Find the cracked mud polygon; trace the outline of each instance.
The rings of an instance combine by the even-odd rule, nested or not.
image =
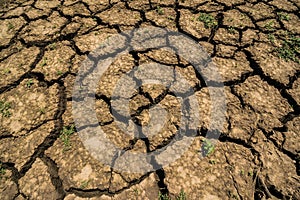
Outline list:
[[[8,200],[39,199],[64,199],[68,200],[91,199],[185,199],[245,199],[300,199],[300,57],[300,2],[296,0],[266,0],[262,1],[248,0],[213,0],[209,1],[193,0],[105,0],[22,1],[0,0],[0,121],[0,199]],[[118,57],[100,79],[95,96],[95,110],[99,125],[113,144],[126,151],[143,153],[152,152],[168,144],[175,136],[180,124],[180,103],[175,95],[159,84],[144,84],[130,97],[129,112],[134,122],[142,126],[153,125],[155,134],[145,130],[147,138],[139,138],[129,134],[123,134],[113,114],[111,100],[114,88],[120,78],[135,67],[147,63],[164,64],[183,76],[191,86],[198,101],[200,124],[189,137],[193,137],[193,143],[176,161],[155,171],[144,173],[134,173],[124,172],[103,164],[93,157],[83,144],[74,125],[74,118],[72,114],[72,98],[73,86],[82,62],[102,43],[108,38],[123,31],[153,26],[165,28],[187,35],[202,46],[207,51],[222,77],[226,99],[226,119],[216,145],[208,150],[209,154],[201,158],[201,146],[208,143],[205,137],[210,125],[211,101],[208,85],[190,62],[171,52],[160,49],[152,49],[148,51],[133,51]],[[161,114],[167,117],[162,127],[155,126],[160,118],[153,117],[153,105],[161,106],[168,112]],[[155,161],[149,161],[149,165],[158,165]]]

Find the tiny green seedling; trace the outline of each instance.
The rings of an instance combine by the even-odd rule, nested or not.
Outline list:
[[[283,21],[289,21],[290,20],[290,16],[286,13],[282,12],[278,12],[277,14],[280,20]]]
[[[274,45],[275,40],[275,36],[272,34],[268,34],[268,38]]]
[[[58,74],[59,76],[63,74],[64,73],[60,70],[58,70],[57,72],[57,76]]]
[[[253,171],[249,171],[248,174],[248,176],[253,177]]]
[[[10,117],[11,115],[11,113],[9,109],[11,108],[11,104],[9,102],[1,101],[0,102],[0,112],[2,115],[2,117]]]
[[[231,34],[235,34],[236,30],[235,27],[231,26],[228,27],[228,32]]]
[[[158,200],[171,200],[169,196],[166,194],[162,194],[159,192]]]
[[[64,147],[63,151],[67,151],[67,150],[71,149],[70,137],[74,132],[75,134],[75,129],[74,125],[72,125],[68,127],[65,126],[65,128],[64,126],[59,137],[63,143]]]
[[[268,22],[264,25],[264,29],[265,28],[269,31],[273,31],[274,29],[274,21],[272,20]]]
[[[213,16],[209,14],[204,13],[200,13],[199,18],[198,16],[198,20],[204,23],[205,28],[212,28],[216,27],[218,23],[217,22]]]
[[[13,28],[14,30],[14,25],[13,24],[9,22],[7,26],[8,27],[8,31],[12,30]]]
[[[88,185],[90,181],[91,180],[84,180],[86,181],[82,181],[80,187],[81,189],[85,189]]]
[[[164,10],[159,6],[156,7],[156,11],[159,15],[163,15],[164,14]]]
[[[30,79],[26,82],[26,87],[29,88],[33,85],[33,81],[34,80]]]
[[[47,59],[48,58],[44,57],[40,65],[42,67],[43,67],[47,65]]]
[[[215,148],[215,147],[212,141],[208,139],[204,139],[203,144],[202,148],[203,146],[204,155],[207,155],[208,156],[214,152]]]
[[[6,169],[2,167],[2,164],[0,164],[0,179],[2,179],[2,175],[3,177],[6,173]]]
[[[186,198],[187,200],[186,195],[185,193],[182,189],[179,194],[176,198],[176,200],[186,200]]]

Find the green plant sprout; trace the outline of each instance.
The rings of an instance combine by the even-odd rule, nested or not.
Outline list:
[[[30,79],[26,82],[26,87],[29,88],[33,85],[33,81],[34,80]]]
[[[1,101],[0,102],[0,112],[2,115],[2,117],[9,117],[11,116],[11,112],[8,110],[11,108],[11,104],[9,102]]]
[[[198,16],[198,20],[204,23],[205,28],[213,28],[217,26],[217,22],[213,16],[209,14],[204,13],[200,13],[199,18]]]
[[[159,15],[163,15],[164,13],[163,9],[159,6],[156,7],[156,11]]]
[[[215,149],[215,147],[212,141],[208,139],[204,139],[203,144],[203,149],[206,156],[207,154],[207,156],[213,153]]]
[[[300,61],[297,55],[298,54],[299,56],[300,50],[300,37],[292,36],[290,36],[286,39],[285,39],[280,48],[277,48],[276,50],[278,53],[279,57],[284,59],[286,61],[290,60],[295,62],[300,63]]]
[[[75,134],[75,129],[74,125],[72,125],[68,127],[67,126],[63,127],[63,130],[62,128],[61,133],[59,137],[62,140],[64,147],[63,151],[67,151],[67,150],[71,149],[70,137],[74,132]]]

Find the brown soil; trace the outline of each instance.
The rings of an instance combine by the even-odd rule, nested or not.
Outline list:
[[[0,0],[0,7],[0,142],[0,199],[6,200],[41,199],[90,200],[104,199],[131,199],[150,200],[161,199],[159,193],[174,200],[183,190],[187,199],[300,199],[300,50],[300,4],[298,0],[223,0],[204,1],[200,0],[59,0],[26,0],[6,1]],[[165,146],[174,138],[180,125],[180,101],[159,84],[144,84],[131,98],[129,103],[130,113],[135,123],[148,127],[142,130],[147,138],[136,139],[134,134],[123,134],[120,126],[132,131],[132,124],[117,124],[112,112],[111,96],[120,77],[138,65],[153,62],[167,65],[183,76],[194,90],[199,106],[200,123],[192,136],[194,141],[187,151],[174,162],[155,171],[144,173],[126,173],[102,164],[87,151],[76,131],[71,135],[67,145],[61,136],[65,128],[70,128],[74,123],[72,112],[72,95],[73,85],[82,61],[103,42],[112,35],[125,30],[149,26],[163,27],[186,34],[203,46],[212,58],[223,78],[226,98],[226,119],[219,139],[213,152],[206,157],[202,157],[200,151],[210,124],[211,102],[208,88],[192,65],[172,52],[165,49],[156,49],[145,52],[135,51],[118,57],[104,74],[97,87],[95,107],[98,122],[113,144],[129,152],[149,153]],[[278,53],[292,37],[298,43],[286,50],[295,56],[291,59]],[[206,22],[198,20],[200,13],[210,15],[215,22],[215,26],[207,26]],[[121,97],[117,103],[116,112],[121,112],[124,107]],[[161,120],[159,116],[152,116],[158,113],[167,118],[162,127],[157,126]],[[154,111],[151,106],[158,104],[165,111]]]

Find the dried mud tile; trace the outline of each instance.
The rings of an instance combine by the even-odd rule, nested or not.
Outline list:
[[[54,123],[50,122],[43,125],[37,129],[32,131],[30,131],[22,136],[20,136],[16,138],[5,138],[1,140],[0,141],[1,161],[3,162],[7,162],[14,163],[16,168],[20,170],[23,166],[30,158],[33,154],[39,145],[41,144],[54,128]]]
[[[248,30],[242,32],[241,45],[252,44],[254,40],[258,40],[258,34],[257,36],[258,31],[250,29],[246,29]]]
[[[233,59],[224,58],[214,57],[213,60],[219,70],[220,75],[225,82],[228,81],[236,81],[240,80],[243,74],[248,73],[253,71],[251,67],[244,54],[240,52],[238,52],[235,56],[235,58]]]
[[[174,64],[172,65],[178,64],[178,61],[175,53],[172,49],[168,48],[161,48],[161,49],[149,51],[149,52],[145,54],[147,56],[156,61],[163,63],[170,64]]]
[[[175,9],[171,8],[157,6],[155,10],[153,10],[146,12],[146,18],[149,20],[154,21],[157,25],[162,27],[167,28],[170,30],[177,30],[175,21],[176,15]]]
[[[6,59],[14,54],[19,52],[25,48],[26,47],[23,47],[21,42],[17,41],[18,42],[15,42],[10,46],[7,48],[1,50],[0,53],[0,60],[5,61],[5,59]]]
[[[19,17],[20,18],[16,18],[1,20],[0,23],[1,28],[0,41],[0,46],[4,46],[9,44],[10,40],[15,36],[17,32],[26,22],[23,18]]]
[[[48,46],[48,49],[41,60],[36,66],[33,72],[39,72],[44,74],[45,78],[46,81],[50,81],[54,79],[57,79],[65,73],[68,72],[71,64],[71,59],[74,55],[75,53],[70,46],[70,42],[57,42],[59,43],[54,43]]]
[[[126,8],[123,3],[118,3],[108,10],[102,12],[96,15],[99,17],[104,21],[102,22],[108,23],[111,25],[117,24],[120,25],[133,25],[137,24],[138,21],[140,21],[140,16],[139,12],[126,9]]]
[[[20,191],[25,194],[28,198],[33,199],[41,200],[44,199],[54,199],[58,198],[58,194],[55,190],[55,188],[52,184],[50,175],[48,171],[48,168],[38,157],[35,162],[33,164],[31,168],[25,175],[25,176],[20,179],[19,182]]]
[[[123,149],[129,146],[131,140],[134,139],[134,131],[132,126],[130,123],[129,125],[121,122],[114,122],[112,123],[107,125],[101,126],[101,130],[102,129],[105,136],[116,148]],[[101,137],[100,134],[99,137]]]
[[[131,0],[133,1],[128,1],[128,3],[129,7],[137,10],[141,10],[146,11],[144,10],[150,9],[150,5],[148,0]]]
[[[293,84],[292,88],[288,90],[288,92],[295,100],[298,104],[299,106],[300,104],[300,94],[299,96],[300,92],[300,78],[298,78]]]
[[[152,5],[158,5],[173,6],[175,4],[175,0],[151,0]]]
[[[226,117],[228,121],[229,124],[230,122],[230,127],[223,132],[229,136],[229,137],[239,139],[246,141],[250,138],[254,131],[257,127],[257,123],[258,119],[256,113],[253,111],[248,107],[243,108],[238,98],[231,93],[229,88],[227,86],[226,89]]]
[[[141,88],[142,88],[143,92],[149,95],[153,100],[157,98],[161,95],[166,91],[166,89],[163,85],[157,84],[143,84]]]
[[[219,57],[231,57],[233,58],[236,51],[237,51],[237,47],[226,45],[220,44],[216,46],[216,56]]]
[[[20,35],[25,41],[26,42],[43,41],[43,42],[52,40],[60,36],[59,30],[60,32],[61,26],[62,28],[67,21],[67,19],[65,18],[60,16],[58,12],[54,11],[47,19],[48,20],[41,19],[34,21],[30,22],[28,26],[27,26],[21,31]]]
[[[242,13],[237,10],[233,9],[234,10],[228,10],[228,11],[224,13],[224,20],[223,24],[227,26],[232,28],[232,29],[236,28],[240,28],[242,29],[246,27],[250,27],[254,28],[254,26],[251,20],[246,14]]]
[[[287,0],[273,0],[268,3],[276,7],[281,10],[290,11],[297,11],[298,9],[297,7],[293,5],[294,4]]]
[[[216,12],[224,10],[224,7],[221,5],[215,2],[208,1],[208,2],[204,4],[199,6],[198,8],[197,6],[197,10],[201,11],[210,12]]]
[[[186,6],[190,7],[195,8],[198,6],[206,2],[204,2],[201,0],[188,0],[190,1],[184,0],[179,0],[178,2],[180,6]]]
[[[228,192],[237,194],[232,176],[238,176],[240,169],[248,170],[251,165],[251,158],[252,156],[250,150],[244,148],[235,144],[225,143],[218,143],[215,147],[214,151],[207,157],[201,158],[199,151],[201,144],[201,140],[198,136],[187,151],[177,160],[164,168],[166,176],[164,181],[168,187],[170,194],[177,195],[182,189],[187,195],[187,199],[205,199],[209,198],[214,199],[229,199]],[[252,185],[251,178],[244,178],[247,180],[242,180],[237,184],[244,185],[241,192],[244,198],[248,197],[249,189]],[[228,163],[224,154],[224,153],[237,158]],[[217,189],[222,187],[222,190]]]
[[[209,37],[211,31],[209,28],[205,28],[205,27],[204,23],[198,20],[199,14],[192,14],[191,11],[190,11],[186,9],[181,9],[183,10],[180,10],[181,15],[180,16],[179,23],[182,29],[186,32],[198,38],[205,37],[203,36]]]
[[[90,15],[90,13],[88,9],[81,3],[75,3],[77,4],[73,4],[68,6],[64,6],[60,8],[62,12],[63,12],[65,16],[66,15],[72,16],[80,14],[83,15]]]
[[[12,172],[9,170],[2,168],[1,167],[0,184],[0,198],[3,200],[9,200],[14,199],[14,198],[17,194],[18,193],[18,189],[16,183],[11,180]]]
[[[117,58],[109,67],[104,73],[101,77],[96,92],[98,94],[102,94],[108,97],[110,97],[114,94],[116,94],[116,90],[115,92],[114,90],[117,85],[118,84],[123,84],[123,82],[121,83],[122,82],[119,83],[120,79],[134,67],[134,60],[131,56],[127,55],[122,55]],[[130,87],[132,86],[131,84]]]
[[[48,156],[56,163],[59,169],[59,176],[63,182],[64,189],[67,190],[71,188],[88,189],[98,188],[102,190],[109,188],[109,180],[111,175],[110,171],[110,167],[105,165],[101,163],[101,161],[95,159],[82,143],[82,142],[76,133],[71,136],[69,140],[71,147],[72,148],[66,149],[63,142],[60,138],[55,142],[53,146],[48,149],[45,153]]]
[[[43,11],[43,9],[38,9],[31,7],[30,7],[27,9],[26,10],[25,14],[27,15],[29,19],[34,20],[32,19],[37,19],[43,16],[47,16],[50,15],[51,10],[46,8],[45,7]]]
[[[248,78],[245,82],[235,87],[235,89],[242,98],[246,104],[251,105],[253,109],[257,112],[259,118],[258,122],[259,126],[263,127],[267,131],[272,129],[274,127],[278,127],[282,125],[280,119],[288,113],[292,111],[292,109],[288,103],[287,100],[282,97],[277,89],[272,86],[268,85],[267,82],[263,81],[258,76],[254,76]]]
[[[114,119],[113,115],[110,112],[110,108],[109,106],[104,100],[100,99],[95,101],[95,105],[96,109],[95,110],[98,120],[99,123],[102,124],[108,123],[113,121]]]
[[[250,52],[255,56],[253,56],[256,61],[262,69],[265,75],[266,75],[278,81],[283,84],[287,85],[289,82],[289,78],[294,75],[297,69],[299,69],[299,64],[296,63],[291,61],[284,61],[286,60],[280,58],[276,55],[277,56],[271,54],[270,52],[274,51],[274,47],[264,43],[259,43],[254,46],[249,48]]]
[[[228,44],[239,44],[239,33],[237,32],[230,33],[227,29],[223,28],[219,28],[216,33],[213,39],[216,41]]]
[[[181,79],[185,79],[185,80],[189,85],[190,88],[194,88],[200,83],[196,75],[195,68],[194,70],[193,66],[190,65],[184,68],[179,67],[175,67],[175,71],[180,75],[178,76],[177,74],[177,78]]]
[[[259,2],[254,5],[249,3],[247,3],[244,5],[238,6],[238,7],[241,11],[246,12],[251,15],[254,19],[255,21],[260,20],[266,18],[275,18],[275,15],[272,8],[264,3],[263,2]]]
[[[108,1],[103,0],[99,1],[100,0],[82,0],[82,2],[83,2],[87,4],[88,4],[89,8],[93,13],[97,13],[109,6],[110,5],[106,2]],[[111,3],[114,3],[114,1],[111,1]]]
[[[35,47],[30,47],[32,48],[25,48],[15,53],[0,63],[0,86],[5,86],[14,82],[18,80],[21,76],[30,71],[32,63],[34,62],[38,54],[40,53],[39,48]]]
[[[34,127],[39,125],[45,121],[53,119],[54,115],[57,110],[58,98],[58,88],[56,84],[48,88],[46,91],[44,87],[38,87],[38,82],[33,79],[25,79],[16,88],[9,91],[0,95],[0,99],[11,104],[10,113],[12,114],[9,116],[1,119],[2,126],[9,132],[15,136],[18,136],[24,134],[24,131],[29,130]]]
[[[13,8],[3,14],[5,15],[1,16],[4,18],[8,18],[14,16],[20,16],[26,12],[30,7],[28,6],[21,7],[19,6],[14,8]]]
[[[84,35],[80,35],[75,37],[74,40],[79,49],[83,52],[89,51],[93,51],[95,50],[111,36],[118,33],[117,32],[117,31],[105,28],[99,28],[99,30],[91,32],[91,33]]]
[[[282,133],[285,137],[285,140],[283,144],[283,148],[291,152],[296,155],[300,152],[299,151],[300,137],[298,133],[300,132],[300,117],[296,117],[298,118],[295,118],[291,121],[287,122],[287,125],[286,125],[288,129],[287,131]]]
[[[225,4],[227,6],[231,6],[232,7],[238,4],[242,4],[246,1],[242,0],[224,0],[220,1],[221,0],[215,2],[219,2]]]
[[[153,173],[139,183],[130,187],[130,188],[125,190],[120,193],[113,196],[112,195],[112,200],[125,200],[129,199],[144,200],[149,200],[156,199],[158,198],[159,190],[158,186],[157,185],[157,178],[154,173]]]
[[[58,0],[50,0],[52,1],[46,0],[40,0],[36,2],[35,5],[38,8],[43,9],[47,8],[48,10],[49,8],[52,9],[58,7],[60,5],[60,1]]]
[[[269,141],[258,140],[258,143],[253,147],[260,152],[261,156],[260,156],[263,163],[260,174],[260,178],[264,179],[265,184],[269,189],[274,188],[273,192],[274,191],[279,191],[284,196],[296,198],[299,194],[299,189],[300,185],[298,180],[297,182],[298,175],[297,177],[296,170],[295,161],[279,150]],[[258,134],[257,138],[262,138],[262,136]]]

